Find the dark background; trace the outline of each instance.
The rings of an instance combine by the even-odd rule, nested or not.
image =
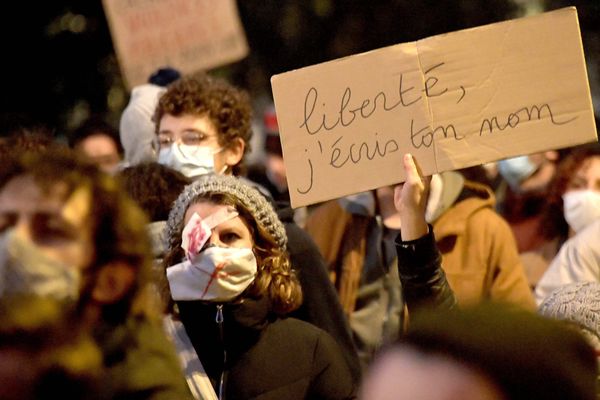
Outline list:
[[[569,2],[560,0],[453,0],[244,0],[239,0],[238,6],[252,54],[240,62],[212,71],[249,90],[254,99],[268,98],[270,93],[269,78],[273,74],[393,44],[420,39],[429,36],[571,5],[578,8],[592,91],[597,94],[600,17],[600,0],[578,0]],[[90,115],[99,115],[117,126],[120,113],[128,102],[128,93],[123,84],[100,0],[52,0],[48,1],[20,1],[14,4],[3,4],[0,37],[2,41],[2,73],[0,117],[0,135],[6,134],[17,127],[41,125],[50,128],[58,135],[67,133]]]

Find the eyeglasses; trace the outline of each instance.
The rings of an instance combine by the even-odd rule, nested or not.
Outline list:
[[[194,131],[183,132],[179,138],[175,138],[172,134],[158,133],[152,143],[153,150],[158,153],[161,149],[170,147],[174,143],[178,143],[190,146],[206,146],[210,144],[212,139],[217,137],[213,135],[207,135],[203,133]]]

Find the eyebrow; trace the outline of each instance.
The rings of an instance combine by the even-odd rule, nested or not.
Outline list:
[[[182,132],[183,134],[188,133],[197,133],[201,135],[208,136],[212,136],[203,130],[194,128],[190,128],[188,129],[184,129]]]

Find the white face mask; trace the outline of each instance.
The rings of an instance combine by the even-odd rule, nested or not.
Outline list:
[[[160,149],[158,157],[158,163],[172,168],[180,172],[184,175],[192,179],[203,175],[215,172],[214,167],[214,154],[220,153],[221,149],[215,150],[205,146],[194,146],[177,143],[173,143],[170,147]]]
[[[578,232],[580,231],[592,222],[600,217],[600,193],[592,190],[573,190],[566,192],[563,196],[563,209],[565,219],[573,231]]]
[[[209,247],[203,251],[192,261],[187,260],[166,269],[172,299],[176,301],[200,300],[217,302],[224,301],[229,301],[240,295],[255,279],[257,272],[257,262],[252,250],[248,248],[225,248],[224,247]]]
[[[31,294],[50,297],[60,300],[77,300],[79,296],[81,273],[77,268],[66,265],[48,256],[33,243],[28,240],[17,235],[15,229],[9,229],[0,235],[0,297],[9,294]]]

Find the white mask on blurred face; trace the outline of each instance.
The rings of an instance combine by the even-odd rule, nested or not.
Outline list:
[[[13,294],[30,294],[45,297],[49,297],[59,300],[77,300],[79,296],[81,273],[76,267],[65,264],[47,255],[35,244],[29,240],[18,235],[13,227],[0,234],[0,297]]]
[[[592,222],[600,217],[600,193],[592,190],[573,190],[566,192],[563,196],[563,209],[565,219],[574,232],[578,232],[580,231]]]
[[[158,163],[172,168],[180,172],[184,175],[192,179],[199,177],[199,176],[215,172],[214,165],[214,154],[219,153],[222,149],[213,150],[212,148],[205,146],[188,145],[177,143],[173,143],[168,147],[160,149],[158,157]]]

